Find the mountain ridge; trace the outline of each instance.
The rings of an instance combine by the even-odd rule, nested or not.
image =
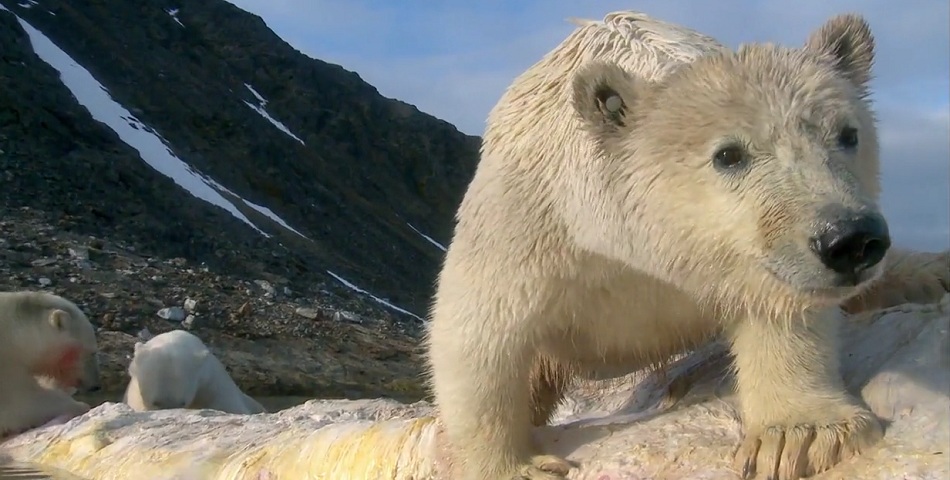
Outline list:
[[[386,98],[352,71],[304,55],[271,31],[261,18],[222,0],[153,1],[131,4],[114,0],[30,0],[23,2],[0,0],[0,48],[0,100],[9,114],[0,116],[0,149],[8,184],[0,198],[9,207],[33,207],[68,219],[66,228],[123,236],[159,254],[184,257],[228,270],[264,270],[323,288],[363,290],[400,308],[387,310],[404,322],[424,318],[437,271],[454,223],[454,213],[477,161],[480,140],[399,100]],[[141,128],[156,131],[171,153],[199,175],[212,180],[211,186],[271,239],[241,225],[241,220],[180,191],[181,187],[158,177],[115,129],[93,120],[52,71],[39,60],[17,18],[38,31],[92,75],[115,102],[125,108]]]

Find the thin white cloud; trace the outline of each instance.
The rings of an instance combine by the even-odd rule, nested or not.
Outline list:
[[[950,130],[950,109],[946,105],[943,109],[934,111],[895,107],[879,109],[881,137],[882,175],[883,187],[882,204],[896,242],[930,250],[942,250],[950,248],[950,142],[947,137]]]

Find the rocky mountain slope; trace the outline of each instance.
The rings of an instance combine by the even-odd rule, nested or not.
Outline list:
[[[0,203],[10,207],[32,206],[70,230],[126,241],[154,255],[185,258],[233,273],[270,272],[302,283],[325,282],[333,291],[349,288],[339,278],[420,317],[424,315],[445,243],[450,239],[453,212],[474,169],[479,141],[403,102],[385,98],[356,74],[299,53],[269,30],[261,19],[222,0],[160,0],[141,2],[114,0],[0,0],[0,150]]]
[[[356,398],[379,395],[408,400],[422,398],[419,351],[415,326],[402,324],[372,309],[361,297],[325,291],[309,294],[298,292],[298,285],[274,274],[258,278],[220,272],[181,257],[163,258],[143,254],[127,242],[66,232],[61,223],[48,223],[43,212],[24,207],[16,210],[0,208],[0,290],[47,289],[78,303],[97,325],[103,394],[81,398],[93,404],[106,400],[118,401],[128,381],[126,372],[135,342],[175,328],[187,328],[205,341],[245,392],[261,399],[269,409],[315,397]]]
[[[195,300],[198,312],[184,323],[213,347],[243,388],[256,395],[353,396],[374,395],[419,397],[417,340],[459,200],[474,170],[480,140],[403,102],[383,97],[357,74],[299,53],[269,30],[261,19],[222,0],[0,0],[0,290],[46,289],[76,301],[100,327],[107,388],[121,390],[131,345],[141,333],[181,328],[186,299]]]

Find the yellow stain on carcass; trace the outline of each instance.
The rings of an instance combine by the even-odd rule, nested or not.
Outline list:
[[[350,441],[331,441],[323,446],[322,466],[331,468],[332,478],[390,478],[404,480],[423,480],[415,475],[422,460],[419,449],[415,448],[426,427],[433,424],[434,420],[430,416],[419,419],[378,422],[372,424]]]
[[[294,429],[285,431],[266,439],[264,444],[245,449],[210,453],[190,449],[172,452],[126,444],[108,448],[113,442],[108,433],[100,425],[90,425],[84,432],[49,443],[32,461],[41,465],[54,466],[91,479],[115,479],[174,473],[190,478],[217,480],[297,479],[302,480],[430,480],[434,478],[433,467],[425,452],[435,433],[435,419],[431,417],[332,424],[311,432]]]
[[[299,431],[280,434],[255,451],[242,455],[239,462],[233,460],[216,476],[218,480],[270,478],[310,480],[374,480],[382,478],[396,480],[428,480],[432,478],[431,466],[419,447],[434,426],[434,419],[430,417],[416,419],[356,422],[329,425],[303,436]]]
[[[97,452],[111,444],[111,441],[100,423],[94,423],[87,426],[80,432],[65,439],[61,438],[47,445],[34,461],[41,464],[68,468],[72,470],[78,468],[83,470],[94,457]]]
[[[30,461],[38,465],[58,468],[89,479],[115,479],[132,478],[176,471],[186,470],[189,476],[183,478],[212,478],[220,464],[209,462],[195,465],[195,453],[186,451],[172,452],[154,449],[119,448],[119,452],[111,452],[106,448],[113,444],[113,440],[101,424],[91,424],[78,433],[52,441]]]

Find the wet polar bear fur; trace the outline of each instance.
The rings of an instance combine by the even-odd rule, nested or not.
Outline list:
[[[754,43],[732,51],[701,34],[633,12],[617,12],[600,22],[587,22],[513,82],[489,115],[479,164],[458,211],[456,229],[439,277],[426,338],[432,390],[455,479],[561,479],[573,468],[566,460],[535,450],[531,427],[546,422],[572,379],[623,374],[664,362],[721,334],[731,344],[745,437],[735,457],[742,475],[789,480],[825,470],[874,444],[883,434],[879,420],[843,387],[837,357],[840,302],[859,297],[871,284],[898,297],[916,297],[915,291],[946,291],[946,253],[919,273],[920,261],[897,262],[901,270],[886,270],[887,260],[908,255],[890,246],[887,224],[879,212],[879,164],[876,125],[867,97],[875,46],[868,26],[859,15],[835,16],[811,34],[801,49]]]
[[[99,390],[100,376],[97,355],[98,346],[94,327],[79,307],[65,298],[45,292],[23,291],[19,292],[0,292],[0,438],[39,426],[57,418],[71,418],[89,411],[89,405],[72,399],[72,393]]]
[[[182,408],[191,409],[211,409],[234,414],[252,414],[264,412],[264,408],[256,401],[242,392],[227,372],[224,366],[198,337],[184,330],[173,330],[156,336],[146,342],[136,342],[134,349],[134,354],[128,370],[131,378],[123,399],[133,410],[140,411]]]

